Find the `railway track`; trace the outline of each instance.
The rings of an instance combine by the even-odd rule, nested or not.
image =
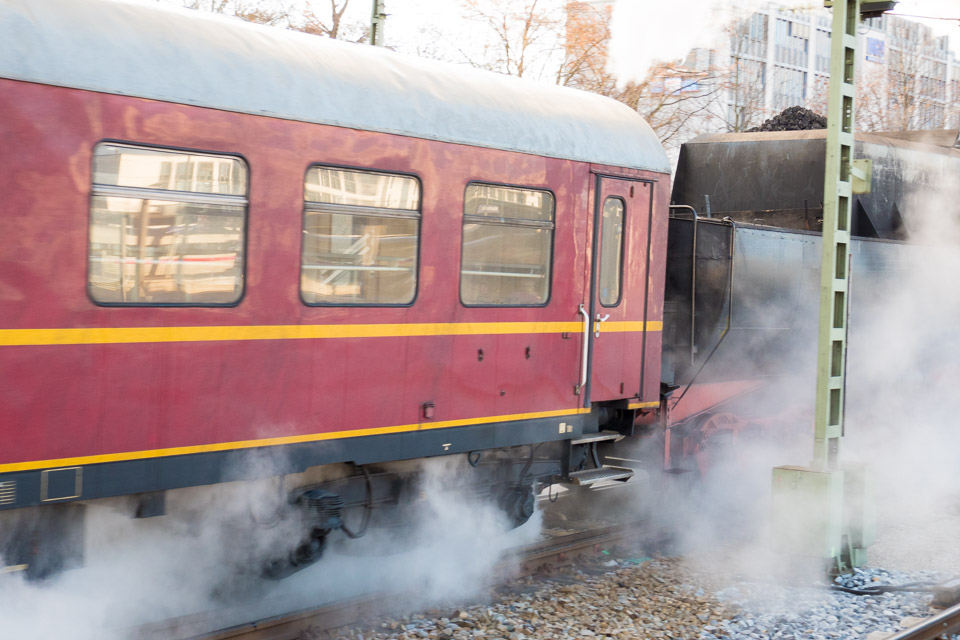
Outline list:
[[[307,633],[315,634],[322,631],[357,623],[363,619],[395,613],[409,598],[400,593],[380,591],[289,613],[231,625],[211,631],[216,625],[214,614],[197,614],[142,626],[133,632],[133,637],[139,640],[297,640]],[[651,527],[648,522],[630,522],[572,532],[545,529],[543,539],[535,543],[512,550],[494,569],[494,575],[500,579],[528,575],[545,566],[566,564],[581,556],[598,554],[603,548],[612,545],[656,541],[662,537],[663,529]]]
[[[934,587],[931,607],[943,609],[938,614],[922,619],[908,619],[900,622],[905,628],[898,632],[887,634],[874,634],[867,640],[933,640],[939,638],[950,638],[960,634],[960,579],[954,579]]]
[[[943,611],[931,617],[925,619],[899,632],[885,636],[885,640],[933,640],[943,637],[949,637],[960,632],[960,603]]]
[[[934,640],[940,638],[956,638],[960,633],[960,578],[954,578],[932,588],[933,598],[929,606],[934,609],[942,609],[939,613],[923,618],[908,618],[901,620],[902,630],[897,632],[874,632],[868,635],[866,640]]]

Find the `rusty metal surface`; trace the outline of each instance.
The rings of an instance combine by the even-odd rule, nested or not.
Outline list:
[[[887,637],[886,640],[933,640],[945,635],[960,632],[960,605],[956,605],[916,625]]]
[[[712,134],[698,137],[682,146],[670,203],[692,205],[704,213],[708,197],[713,218],[730,217],[740,222],[818,231],[822,213],[825,130],[737,134]],[[943,141],[957,132],[951,131],[936,137],[916,135],[909,139],[899,139],[881,134],[858,133],[855,137],[854,157],[873,160],[873,181],[871,194],[855,195],[851,222],[853,235],[900,240],[915,230],[931,206],[931,195],[940,195],[940,204],[955,202],[958,189],[953,177],[960,169],[960,150],[948,147]]]
[[[821,237],[815,233],[736,224],[732,232],[730,223],[700,218],[694,245],[692,220],[675,218],[670,221],[669,243],[665,297],[673,306],[674,342],[664,345],[664,358],[675,358],[675,384],[686,385],[717,345],[727,318],[727,304],[732,300],[731,327],[714,355],[697,379],[698,383],[745,379],[768,379],[786,374],[812,375],[816,355],[809,349],[816,332]],[[878,300],[883,300],[885,288],[919,266],[924,258],[924,248],[899,242],[857,238],[850,243],[853,278],[851,328],[855,332],[860,323],[869,322]],[[696,251],[696,287],[694,291],[692,268],[694,246]],[[731,264],[736,264],[732,280],[730,274]],[[689,336],[693,336],[695,349],[691,349]],[[731,242],[735,247],[730,258]]]

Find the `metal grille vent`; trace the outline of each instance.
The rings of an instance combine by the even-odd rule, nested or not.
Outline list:
[[[0,505],[6,505],[16,503],[16,481],[6,481],[4,482],[0,482]]]

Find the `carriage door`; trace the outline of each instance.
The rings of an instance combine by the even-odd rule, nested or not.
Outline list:
[[[585,402],[638,398],[640,394],[644,346],[644,326],[648,284],[647,273],[652,192],[652,183],[596,176],[594,231],[591,272],[593,286],[590,304],[591,330],[589,334],[591,359],[590,384]]]

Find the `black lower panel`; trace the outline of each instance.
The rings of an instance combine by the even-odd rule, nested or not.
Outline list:
[[[222,482],[253,479],[258,475],[271,475],[300,472],[312,466],[345,462],[364,464],[429,457],[575,438],[583,433],[585,423],[594,426],[596,418],[591,415],[568,415],[548,418],[416,431],[249,449],[244,449],[96,464],[55,470],[37,470],[0,474],[0,510],[167,490]],[[561,433],[558,426],[564,422],[573,430]]]

